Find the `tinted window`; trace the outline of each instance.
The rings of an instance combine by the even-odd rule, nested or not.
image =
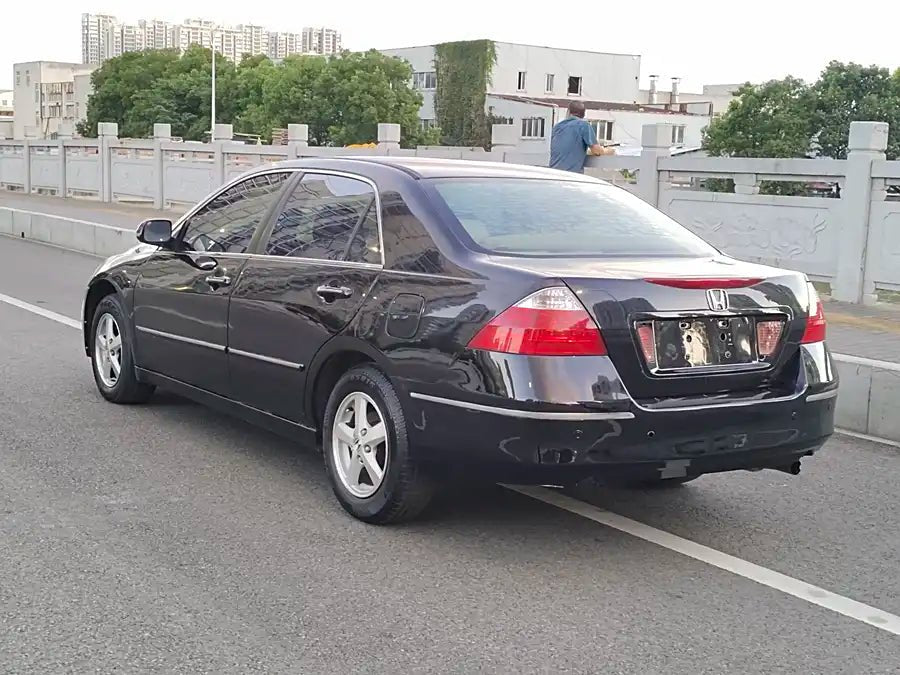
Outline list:
[[[253,177],[234,185],[210,201],[188,221],[181,241],[190,249],[200,251],[241,253],[246,251],[256,228],[270,207],[277,201],[280,189],[290,173],[273,173]]]
[[[345,177],[311,173],[305,175],[296,187],[279,215],[265,249],[266,254],[283,256],[376,263],[381,263],[375,194],[371,186],[363,181]]]
[[[446,273],[444,260],[421,220],[411,209],[400,193],[393,191],[381,192],[384,244],[386,257],[389,258],[388,266],[392,269],[422,273]]]
[[[639,255],[711,255],[717,252],[701,239],[664,214],[622,189],[603,184],[560,180],[496,179],[446,179],[433,182],[435,187],[471,239],[481,248],[502,254],[568,256]]]

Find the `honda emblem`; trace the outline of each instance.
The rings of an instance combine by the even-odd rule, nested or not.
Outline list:
[[[729,302],[727,292],[722,289],[709,289],[707,292],[707,299],[710,309],[714,311],[723,311],[728,309]]]

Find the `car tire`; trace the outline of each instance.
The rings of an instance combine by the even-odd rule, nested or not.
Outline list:
[[[137,379],[134,363],[132,335],[123,304],[118,295],[110,294],[103,298],[98,304],[93,316],[91,328],[91,359],[95,382],[101,394],[106,400],[119,404],[145,403],[154,391],[155,387]]]
[[[408,439],[406,419],[396,391],[386,376],[375,367],[368,365],[352,368],[337,382],[327,402],[323,424],[322,444],[326,468],[334,493],[345,510],[358,519],[371,524],[390,524],[414,519],[427,507],[434,493],[434,482],[422,464],[413,457]]]

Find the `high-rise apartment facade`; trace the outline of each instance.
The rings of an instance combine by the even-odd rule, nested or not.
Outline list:
[[[341,35],[336,30],[328,28],[304,28],[301,33],[274,32],[256,24],[243,24],[236,26],[225,26],[206,19],[188,19],[180,23],[141,19],[134,24],[120,22],[114,15],[82,14],[82,61],[86,64],[98,64],[127,52],[155,49],[175,48],[183,51],[194,45],[211,48],[232,61],[239,61],[244,54],[256,55],[261,53],[278,60],[299,53],[334,54],[341,50]]]

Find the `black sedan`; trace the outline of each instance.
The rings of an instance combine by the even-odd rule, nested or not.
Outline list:
[[[589,478],[639,485],[675,485],[715,471],[773,469],[798,473],[800,459],[817,451],[832,432],[838,380],[826,344],[822,304],[804,274],[737,261],[727,257],[637,197],[597,179],[540,168],[479,162],[367,157],[286,162],[249,172],[210,195],[177,222],[150,219],[138,226],[138,246],[103,263],[90,281],[83,308],[84,342],[101,395],[115,403],[143,402],[160,386],[284,433],[320,442],[335,494],[346,511],[367,522],[384,523],[412,518],[425,507],[437,486],[449,477],[565,485]]]

